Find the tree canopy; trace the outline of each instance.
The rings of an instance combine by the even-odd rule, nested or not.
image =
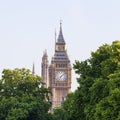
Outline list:
[[[48,113],[49,110],[51,106],[51,103],[49,99],[50,94],[50,90],[42,87],[42,82],[40,77],[36,75],[31,74],[29,70],[24,68],[22,69],[16,69],[12,70],[8,69],[3,70],[3,73],[2,78],[0,81],[0,120],[41,120],[47,120],[51,119],[51,114]]]

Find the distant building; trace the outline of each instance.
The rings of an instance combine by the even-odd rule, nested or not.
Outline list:
[[[52,91],[52,96],[51,100],[52,104],[52,108],[56,107],[60,107],[62,102],[64,101],[67,95],[71,90],[71,77],[72,79],[71,73],[71,69],[72,71],[71,65],[67,52],[66,48],[66,44],[62,33],[62,25],[60,21],[60,29],[58,37],[56,41],[55,42],[55,51],[54,56],[53,56],[50,64],[49,65],[47,51],[46,49],[45,52],[43,54],[41,66],[41,74],[44,84],[45,82],[44,87],[48,88],[49,87],[50,87]]]

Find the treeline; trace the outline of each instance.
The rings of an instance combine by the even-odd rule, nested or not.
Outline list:
[[[0,81],[0,120],[120,120],[120,41],[113,41],[112,45],[105,44],[99,47],[96,51],[91,53],[91,57],[84,61],[75,61],[74,66],[75,73],[79,75],[77,79],[79,86],[75,92],[69,94],[64,102],[60,108],[55,108],[53,112],[54,113],[50,113],[51,103],[49,98],[52,95],[50,89],[44,88],[40,77],[36,75],[32,75],[29,70],[25,69],[19,69],[11,70],[7,69],[3,70],[2,77]]]

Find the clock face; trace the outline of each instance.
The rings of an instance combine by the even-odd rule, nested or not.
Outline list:
[[[56,75],[56,79],[59,81],[65,81],[67,79],[67,75],[65,71],[58,71]]]

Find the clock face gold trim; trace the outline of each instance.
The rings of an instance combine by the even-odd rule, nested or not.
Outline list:
[[[67,78],[67,73],[64,71],[58,71],[56,74],[56,80],[61,81],[65,81]]]

